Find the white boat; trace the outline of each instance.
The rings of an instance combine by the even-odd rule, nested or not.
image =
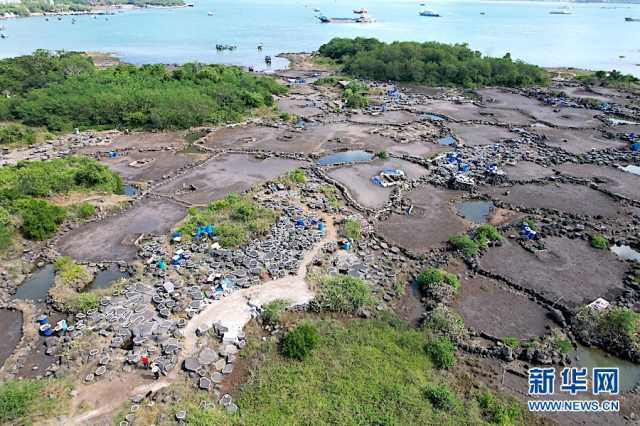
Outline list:
[[[428,17],[440,17],[440,15],[439,14],[427,9],[424,9],[419,12],[420,17],[421,16]]]
[[[212,16],[215,14],[211,11],[209,11],[208,14],[208,16]]]

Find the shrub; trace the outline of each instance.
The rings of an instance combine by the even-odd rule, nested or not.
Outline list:
[[[638,327],[640,323],[640,314],[635,313],[633,310],[625,307],[612,307],[603,312],[600,316],[598,323],[599,328],[604,334],[608,334],[614,336],[619,336],[634,337],[638,331]]]
[[[478,244],[474,241],[467,235],[457,235],[449,238],[449,242],[454,249],[462,251],[465,257],[470,257],[475,256],[478,252],[479,248]]]
[[[17,124],[9,124],[7,125],[0,125],[0,145],[12,145],[25,144],[29,145],[37,143],[36,133],[34,130],[25,126]]]
[[[307,324],[301,324],[291,331],[290,331],[282,338],[281,351],[285,357],[298,360],[302,360],[306,358],[316,346],[319,338],[318,331],[313,325]]]
[[[306,180],[306,176],[304,170],[298,168],[293,170],[288,173],[288,178],[291,182],[295,183],[300,184],[304,183]]]
[[[455,347],[449,338],[443,336],[439,336],[431,339],[424,347],[425,352],[438,369],[450,369],[456,364]]]
[[[358,220],[354,219],[346,219],[342,225],[341,230],[341,235],[346,238],[353,241],[359,241],[362,237],[362,229],[361,224]]]
[[[221,246],[226,248],[237,247],[244,243],[248,238],[246,230],[241,226],[236,224],[230,223],[223,223],[215,226],[215,234],[218,238]]]
[[[280,321],[281,315],[286,309],[289,305],[289,301],[285,299],[277,299],[264,305],[263,309],[261,314],[264,322],[268,324],[274,324]]]
[[[54,264],[56,271],[57,278],[62,285],[69,285],[79,281],[87,282],[91,279],[91,275],[85,267],[75,262],[71,257],[65,256],[60,256],[55,259]]]
[[[74,312],[72,313],[82,312],[86,312],[90,310],[97,309],[99,306],[99,302],[98,297],[95,293],[89,292],[83,292],[79,293],[76,293],[64,301],[65,306],[68,312]]]
[[[463,318],[456,312],[443,307],[438,307],[432,311],[424,325],[426,329],[438,334],[444,335],[456,339],[464,337],[467,333]]]
[[[594,235],[591,239],[591,246],[597,249],[606,249],[608,246],[608,241],[603,235],[597,234],[599,235]]]
[[[88,202],[84,202],[79,205],[78,204],[77,211],[78,217],[85,219],[94,215],[96,211],[96,207],[92,204]]]
[[[466,44],[456,44],[452,45],[435,42],[402,42],[384,43],[372,38],[358,38],[353,39],[335,38],[320,47],[319,54],[335,60],[343,66],[343,71],[353,76],[375,80],[417,82],[433,86],[448,86],[455,85],[469,87],[492,85],[516,87],[537,84],[546,84],[549,80],[548,73],[542,68],[519,61],[513,61],[509,53],[501,58],[483,56],[480,52],[471,50]]]
[[[502,238],[500,234],[495,227],[489,224],[484,224],[477,228],[475,233],[476,239],[480,238],[484,240],[493,241],[498,241]]]
[[[517,422],[518,418],[522,417],[522,410],[517,406],[515,402],[511,403],[503,402],[499,400],[494,395],[487,391],[478,396],[478,402],[483,414],[490,423],[501,425],[511,425]]]
[[[426,290],[432,286],[443,285],[448,285],[452,287],[457,291],[460,287],[460,282],[456,275],[440,269],[431,267],[424,271],[418,276],[417,280],[422,289]]]
[[[22,221],[22,225],[21,229],[26,238],[37,240],[44,240],[51,237],[57,230],[58,226],[62,223],[65,217],[65,210],[61,207],[55,205],[43,200],[35,199],[24,199],[19,203],[18,208]]]
[[[363,280],[359,278],[346,275],[341,275],[337,276],[326,276],[320,279],[319,288],[317,294],[310,304],[310,309],[319,312],[324,311],[348,313],[355,313],[360,309],[371,304],[373,300],[371,294],[371,290],[368,284]]]
[[[67,412],[69,404],[71,387],[67,382],[51,379],[25,379],[21,380],[9,379],[0,384],[0,423],[18,425],[43,424],[42,419],[55,415],[62,415]]]
[[[573,347],[570,340],[566,339],[559,338],[555,338],[552,342],[553,347],[560,352],[564,354],[566,354],[570,353],[573,349]]]
[[[381,159],[387,159],[388,157],[388,153],[386,151],[382,150],[377,153],[376,156]]]
[[[516,337],[510,336],[504,336],[501,340],[505,345],[509,347],[514,349],[518,347],[520,345],[520,341]]]
[[[425,387],[424,393],[425,397],[432,405],[435,409],[449,411],[454,409],[458,402],[454,392],[452,392],[446,384],[430,384]]]

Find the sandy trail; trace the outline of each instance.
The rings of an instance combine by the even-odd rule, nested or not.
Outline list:
[[[305,281],[307,267],[320,252],[324,243],[336,239],[336,231],[331,218],[321,214],[326,223],[325,235],[303,258],[296,274],[237,291],[222,299],[213,301],[200,313],[190,320],[184,331],[183,347],[177,365],[181,365],[182,361],[196,352],[198,338],[195,332],[202,325],[211,326],[217,321],[232,330],[241,331],[251,319],[250,301],[253,306],[261,306],[277,299],[287,299],[290,307],[308,303],[314,295]],[[138,372],[108,381],[103,381],[88,385],[79,386],[79,392],[72,402],[73,406],[70,417],[53,421],[52,425],[94,425],[109,424],[113,413],[117,412],[135,394],[145,394],[150,391],[155,392],[171,384],[180,377],[180,368],[174,368],[167,376],[155,381],[146,374],[143,378]],[[97,408],[74,416],[83,402]]]

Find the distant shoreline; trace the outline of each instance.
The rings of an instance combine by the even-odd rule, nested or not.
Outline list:
[[[128,11],[146,9],[177,9],[190,7],[190,5],[186,3],[182,5],[160,6],[162,5],[147,5],[141,6],[129,4],[102,6],[92,6],[87,10],[73,10],[50,12],[30,12],[29,15],[20,15],[13,13],[0,14],[0,20],[17,19],[35,17],[50,17],[73,16],[80,16],[95,15],[106,16]]]

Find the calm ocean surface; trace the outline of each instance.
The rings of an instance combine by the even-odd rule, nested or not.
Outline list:
[[[484,1],[454,1],[436,0],[427,2],[427,7],[443,16],[439,18],[420,17],[417,12],[422,8],[419,1],[391,0],[194,0],[195,8],[133,10],[106,17],[77,16],[75,25],[68,16],[61,21],[40,17],[0,21],[9,37],[0,41],[0,57],[7,57],[28,53],[38,48],[113,52],[125,61],[133,63],[180,63],[190,61],[212,62],[245,65],[262,65],[264,55],[275,55],[281,52],[312,51],[335,36],[351,37],[358,36],[376,37],[384,41],[405,40],[455,42],[468,42],[471,47],[485,54],[500,56],[509,51],[513,57],[544,66],[572,66],[593,69],[617,69],[640,76],[640,33],[640,22],[625,22],[624,17],[640,18],[640,5],[573,4],[570,15],[553,15],[548,13],[563,5],[559,3]],[[371,24],[322,24],[315,18],[314,7],[331,17],[351,17],[353,8],[365,7],[378,22]],[[218,54],[214,48],[217,43],[238,45],[238,50]],[[286,63],[281,60],[274,60],[274,68],[281,67]],[[260,53],[255,48],[260,43],[264,43],[264,51]]]

